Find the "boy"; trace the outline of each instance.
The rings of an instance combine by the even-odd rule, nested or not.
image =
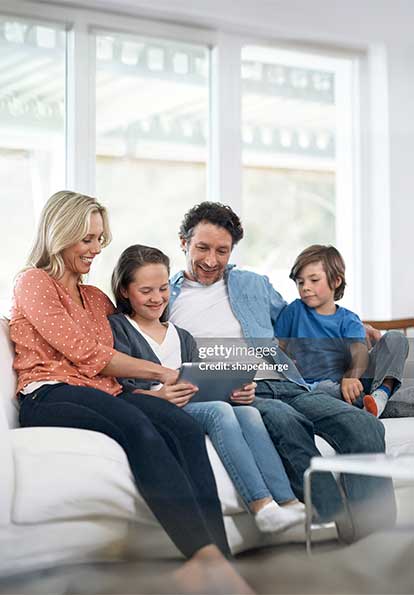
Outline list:
[[[359,317],[354,313],[334,303],[343,297],[346,282],[344,261],[337,249],[332,246],[312,245],[297,257],[289,276],[297,285],[300,297],[283,310],[276,323],[276,335],[282,339],[281,345],[295,361],[306,382],[350,403],[360,407],[378,417],[381,415],[392,392],[400,386],[403,367],[408,353],[403,354],[401,349],[392,352],[385,342],[380,341],[369,353],[366,343],[365,329]],[[393,369],[392,376],[387,375],[389,369]]]

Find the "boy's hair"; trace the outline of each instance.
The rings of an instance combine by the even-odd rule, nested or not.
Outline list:
[[[339,251],[334,246],[328,245],[317,245],[312,245],[301,252],[296,259],[290,273],[289,277],[296,282],[298,276],[300,276],[300,271],[306,266],[312,263],[321,262],[327,277],[329,287],[334,290],[334,299],[338,300],[343,297],[346,284],[345,275],[345,263]],[[342,280],[340,284],[336,289],[335,284],[338,277]]]
[[[170,260],[163,252],[155,248],[142,245],[131,245],[122,252],[113,271],[111,279],[111,285],[118,312],[130,315],[134,313],[131,305],[130,300],[122,295],[122,290],[126,290],[133,281],[135,273],[139,268],[149,264],[161,264],[165,266],[169,276],[170,270]],[[166,320],[166,308],[161,319],[162,321]]]
[[[206,222],[224,228],[229,232],[232,238],[232,243],[234,247],[243,237],[244,231],[240,220],[236,213],[232,210],[230,206],[217,202],[205,201],[193,207],[185,214],[179,230],[179,237],[189,242],[192,237],[194,229],[199,222]]]

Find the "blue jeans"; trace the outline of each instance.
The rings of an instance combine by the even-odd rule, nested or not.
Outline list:
[[[405,363],[408,356],[409,348],[408,340],[401,332],[395,331],[387,331],[369,352],[369,361],[367,370],[364,374],[364,381],[370,381],[370,385],[365,392],[372,392],[382,384],[385,378],[393,378],[395,382],[393,389],[393,393],[400,387],[403,376]]]
[[[316,390],[311,392],[289,381],[263,381],[258,382],[256,401],[255,405],[261,413],[270,435],[282,458],[293,488],[298,498],[303,499],[303,473],[309,465],[310,457],[321,456],[314,442],[314,434],[320,435],[340,454],[380,453],[385,451],[384,427],[380,421],[370,414],[350,406],[346,402],[331,398],[324,393]],[[391,480],[380,478],[345,474],[341,476],[350,511],[360,537],[374,529],[394,525],[396,512],[394,494]],[[315,506],[322,520],[329,520],[341,512],[343,506],[334,477],[327,473],[315,475],[312,494]]]
[[[20,423],[22,427],[39,426],[64,427],[86,429],[103,433],[116,441],[125,451],[138,489],[154,514],[177,547],[189,558],[204,546],[215,543],[226,556],[229,552],[217,490],[205,445],[205,436],[200,426],[187,414],[179,408],[166,401],[155,397],[124,392],[117,397],[93,388],[73,386],[61,383],[54,385],[45,385],[31,395],[20,396]]]
[[[208,435],[243,501],[247,504],[262,498],[271,497],[277,502],[282,503],[295,498],[282,462],[270,438],[259,412],[254,408],[247,406],[232,406],[227,402],[210,402],[190,403],[184,407],[185,411],[194,417]]]
[[[393,393],[396,392],[401,385],[405,364],[408,354],[409,347],[407,338],[401,333],[397,331],[388,331],[374,346],[369,352],[369,360],[367,370],[360,379],[363,385],[363,391],[358,399],[354,401],[353,405],[360,408],[363,408],[363,396],[372,392],[382,384],[385,378],[390,378],[394,379]],[[322,380],[314,385],[312,389],[313,390],[327,394],[336,398],[342,400],[342,395],[340,383],[329,380]]]

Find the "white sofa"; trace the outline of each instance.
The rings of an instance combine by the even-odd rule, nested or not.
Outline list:
[[[84,430],[57,428],[17,428],[17,412],[14,401],[15,375],[12,369],[13,349],[9,339],[7,319],[0,320],[0,575],[11,574],[60,563],[120,558],[129,555],[144,557],[166,557],[179,556],[178,552],[149,510],[136,488],[123,450],[112,440],[102,434]],[[211,444],[207,440],[210,457],[217,480],[229,542],[233,553],[272,543],[303,540],[303,528],[299,527],[277,536],[265,536],[258,532],[249,514],[245,512],[230,480]],[[385,420],[388,452],[397,453],[414,452],[414,418]],[[400,521],[413,516],[414,487],[400,483],[396,486]],[[316,538],[332,537],[336,533],[331,524],[329,528],[320,528]],[[318,438],[319,445],[324,453],[331,452],[330,447]]]

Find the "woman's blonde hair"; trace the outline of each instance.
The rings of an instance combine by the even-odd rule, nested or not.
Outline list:
[[[63,250],[77,243],[87,236],[92,213],[99,213],[103,221],[102,247],[108,245],[111,240],[107,211],[96,199],[79,193],[64,190],[56,193],[49,198],[42,211],[35,240],[28,258],[25,268],[38,268],[43,269],[53,277],[58,279],[63,276],[65,268],[62,256]]]

